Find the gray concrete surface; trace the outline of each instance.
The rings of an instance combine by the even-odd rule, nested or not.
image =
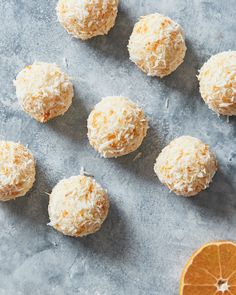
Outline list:
[[[56,0],[0,0],[0,138],[17,141],[29,146],[37,160],[37,181],[28,196],[11,202],[0,204],[0,295],[78,294],[87,295],[178,295],[180,275],[185,262],[195,249],[208,241],[222,239],[235,239],[236,207],[236,119],[231,117],[228,124],[226,117],[219,118],[205,106],[198,93],[197,71],[211,55],[222,51],[236,48],[235,39],[236,20],[235,15],[235,0],[192,0],[121,0],[119,16],[115,27],[108,36],[82,42],[71,38],[58,23],[55,12]],[[46,194],[62,178],[78,174],[81,166],[94,175],[101,184],[108,189],[111,200],[110,214],[100,232],[82,239],[66,238],[47,226],[48,218],[47,210],[48,198]],[[122,158],[111,160],[101,159],[88,144],[86,133],[86,119],[94,104],[103,96],[123,94],[142,105],[150,121],[151,126],[148,135],[139,151]],[[132,28],[138,17],[153,12],[159,12],[169,16],[179,22],[185,29],[188,49],[184,64],[172,75],[162,80],[146,76],[129,61],[126,47]],[[210,144],[217,156],[220,168],[210,188],[192,200],[171,195],[158,181],[153,172],[154,161],[161,149],[172,139],[183,134],[195,136]],[[71,108],[64,116],[44,125],[36,122],[20,110],[12,81],[21,69],[36,60],[56,62],[73,77],[76,94]],[[138,152],[144,153],[138,161],[132,161]],[[68,69],[65,65],[64,58],[68,59]],[[169,108],[165,106],[169,98]]]

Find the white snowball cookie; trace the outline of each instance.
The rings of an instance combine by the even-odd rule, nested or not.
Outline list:
[[[100,35],[104,35],[108,33],[110,29],[114,26],[118,10],[118,6],[119,0],[59,0],[56,8],[59,21],[63,27],[67,30],[67,32],[77,38],[84,40]]]
[[[88,136],[91,146],[105,158],[119,157],[130,153],[136,150],[141,144],[147,133],[148,125],[147,119],[145,117],[143,110],[140,108],[133,102],[127,98],[118,96],[104,97],[94,108],[90,114],[88,120]]]
[[[206,144],[196,138],[188,136],[182,136],[172,141],[169,145],[164,148],[158,157],[155,164],[154,169],[160,181],[168,187],[172,191],[179,195],[187,197],[193,196],[197,194],[208,187],[217,170],[217,163],[214,155]]]
[[[202,97],[207,105],[214,111],[219,114],[231,116],[236,114],[236,51],[230,51],[217,54],[213,56],[205,63],[201,69],[198,77],[200,84],[200,92]]]
[[[8,141],[0,141],[0,201],[6,201],[18,198],[25,195],[31,188],[35,180],[35,161],[33,156],[29,150],[21,144]]]
[[[49,199],[49,205],[48,209],[50,221],[49,225],[65,235],[79,237],[94,233],[99,230],[107,216],[109,208],[109,201],[107,193],[93,178],[81,175],[79,176],[73,176],[68,179],[61,180],[53,189]]]
[[[185,38],[181,26],[169,18],[157,13],[141,17],[142,18],[135,25],[129,41],[128,47],[130,58],[139,68],[150,76],[157,76],[161,78],[170,74],[177,69],[178,66],[183,62],[186,51]]]
[[[16,94],[19,100],[21,106],[25,112],[38,121],[43,123],[53,118],[63,114],[67,111],[71,104],[74,93],[72,84],[68,76],[64,73],[61,70],[57,65],[43,62],[36,62],[22,70],[17,76],[14,84],[16,88]]]

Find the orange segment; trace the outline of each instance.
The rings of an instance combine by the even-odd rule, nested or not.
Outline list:
[[[230,275],[229,280],[229,284],[235,286],[236,286],[236,271]]]
[[[188,284],[215,284],[217,280],[218,277],[220,277],[220,271],[219,260],[218,247],[214,245],[209,245],[202,250],[197,253],[189,266],[189,269],[185,277],[185,283]]]
[[[231,294],[229,295],[236,295],[236,286],[233,286],[229,287],[229,289]]]
[[[222,277],[224,278],[228,278],[232,273],[232,269],[235,269],[236,271],[236,248],[234,243],[228,242],[229,243],[225,243],[219,246],[219,250],[220,260],[222,272]]]
[[[184,286],[183,291],[185,295],[204,295],[212,295],[216,293],[217,291],[216,287],[210,286]]]
[[[217,280],[208,270],[203,268],[199,267],[200,264],[193,264],[189,266],[189,270],[186,274],[185,279],[185,284],[196,285],[200,284],[201,285],[212,285],[216,284]]]
[[[236,295],[236,244],[229,241],[219,241],[206,244],[193,254],[189,260],[182,274],[180,285],[180,295]]]

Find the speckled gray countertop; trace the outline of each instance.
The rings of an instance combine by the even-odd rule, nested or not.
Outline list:
[[[198,92],[197,71],[211,55],[222,51],[236,48],[235,37],[236,22],[235,13],[236,0],[192,0],[121,0],[120,9],[116,25],[109,35],[82,42],[71,38],[57,21],[55,12],[56,0],[0,0],[0,138],[17,141],[29,146],[37,160],[37,180],[32,190],[27,196],[11,202],[0,204],[0,295],[62,295],[66,294],[99,295],[178,295],[180,273],[186,261],[195,249],[213,239],[236,239],[236,118],[219,118],[203,103]],[[47,192],[62,178],[78,174],[82,165],[108,190],[111,201],[110,213],[101,230],[96,234],[80,239],[66,237],[47,226],[48,218],[47,210],[48,200]],[[140,150],[128,156],[112,160],[101,159],[89,145],[86,135],[86,119],[94,104],[103,96],[121,94],[130,97],[144,108],[152,126]],[[126,46],[134,24],[138,17],[153,12],[159,12],[169,16],[181,24],[185,30],[188,50],[184,64],[172,75],[162,80],[148,77],[141,72],[129,60]],[[195,136],[210,144],[218,159],[220,168],[210,188],[195,198],[187,199],[170,194],[159,182],[153,172],[154,161],[161,149],[172,139],[183,134]],[[20,110],[12,81],[21,69],[36,60],[56,62],[73,78],[76,94],[72,106],[65,115],[44,125],[36,122]],[[132,161],[139,151],[142,156],[138,161]],[[67,58],[68,69],[63,61]],[[169,108],[165,103],[169,99]]]

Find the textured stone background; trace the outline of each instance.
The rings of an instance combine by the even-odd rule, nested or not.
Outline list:
[[[236,48],[235,39],[236,20],[235,15],[235,0],[192,0],[121,0],[119,16],[115,27],[108,36],[82,42],[71,38],[58,24],[55,12],[56,0],[0,0],[0,138],[22,142],[32,150],[37,160],[37,181],[28,196],[11,202],[0,204],[0,295],[76,294],[91,295],[145,295],[178,295],[180,271],[193,251],[204,243],[216,239],[235,239],[236,201],[235,195],[236,183],[236,118],[219,118],[205,106],[198,93],[197,71],[211,55],[222,51]],[[66,238],[47,226],[48,218],[47,210],[48,198],[46,194],[62,178],[78,174],[81,166],[96,177],[101,184],[108,189],[111,200],[111,208],[108,218],[100,232],[82,239]],[[151,128],[140,150],[126,157],[112,160],[101,159],[88,144],[86,133],[86,119],[93,106],[103,95],[126,95],[143,106],[150,120]],[[184,64],[172,75],[161,80],[147,77],[129,61],[126,45],[133,26],[139,16],[157,11],[170,16],[182,25],[186,33],[188,50]],[[183,134],[195,136],[210,144],[219,159],[220,169],[209,189],[196,198],[186,199],[171,194],[158,181],[153,172],[154,161],[161,149],[172,139]],[[76,94],[72,106],[65,116],[44,125],[36,122],[21,111],[16,98],[12,81],[20,70],[35,60],[55,62],[67,71],[74,80]],[[138,161],[132,160],[139,151],[144,154]],[[64,58],[68,59],[68,69],[65,65]],[[170,107],[165,107],[168,98]]]

